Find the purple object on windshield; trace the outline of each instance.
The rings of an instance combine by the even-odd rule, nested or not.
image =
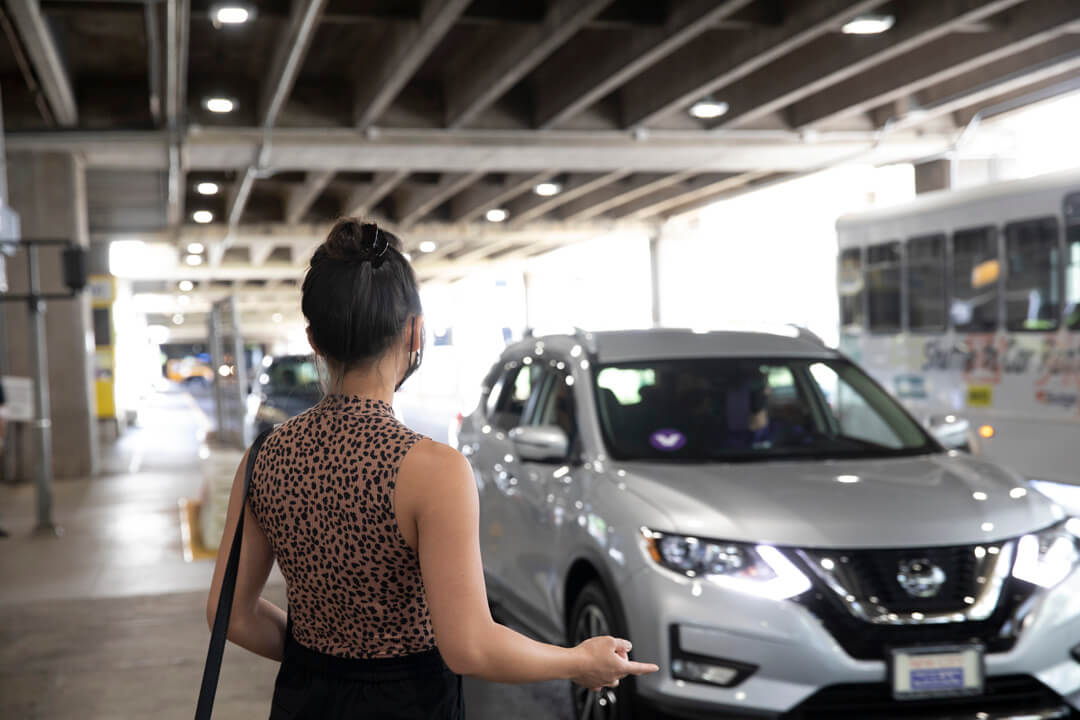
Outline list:
[[[683,433],[675,429],[660,429],[651,434],[649,440],[650,445],[656,450],[666,452],[673,452],[681,449],[687,444],[687,438]]]

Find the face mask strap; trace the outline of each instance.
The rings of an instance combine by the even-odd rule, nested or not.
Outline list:
[[[419,368],[422,362],[424,342],[424,332],[422,329],[421,333],[420,344],[417,350],[414,352],[410,350],[410,358],[409,365],[400,381],[395,388],[395,391],[399,390],[402,386]],[[416,326],[418,319],[414,317],[411,325],[409,346],[411,348],[416,338]]]

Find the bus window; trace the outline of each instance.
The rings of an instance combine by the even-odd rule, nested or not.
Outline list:
[[[912,238],[908,241],[907,256],[908,267],[907,278],[907,299],[909,326],[910,330],[926,332],[942,331],[946,328],[945,263],[945,236],[941,234]]]
[[[854,248],[843,251],[840,255],[838,274],[838,288],[840,304],[841,322],[841,327],[847,329],[862,328],[864,321],[863,301],[864,293],[861,252],[859,248]]]
[[[901,328],[901,269],[900,265],[901,249],[899,241],[895,241],[867,247],[867,272],[866,279],[869,303],[869,331],[879,333],[899,332]]]
[[[1061,293],[1058,276],[1059,263],[1058,226],[1055,218],[1048,217],[1008,224],[1005,228],[1007,269],[1006,280],[1006,328],[1013,331],[1046,331],[1057,329]]]
[[[985,227],[958,231],[953,234],[952,299],[950,309],[950,316],[955,328],[963,332],[991,332],[997,329],[1000,265],[994,227]]]
[[[1066,198],[1065,205],[1066,232],[1065,261],[1065,323],[1067,328],[1074,330],[1080,329],[1080,193],[1074,193]]]

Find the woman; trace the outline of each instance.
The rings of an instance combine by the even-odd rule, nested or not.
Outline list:
[[[470,465],[456,450],[417,435],[396,420],[391,405],[394,391],[418,368],[422,349],[422,316],[415,276],[394,235],[351,219],[339,221],[313,256],[301,293],[311,346],[328,369],[330,392],[318,405],[274,430],[257,455],[247,506],[240,508],[245,459],[237,470],[207,609],[207,621],[212,624],[230,544],[241,511],[246,512],[229,639],[255,653],[281,661],[270,718],[462,718],[464,713],[460,675],[468,674],[499,682],[520,683],[566,678],[590,688],[616,685],[621,677],[657,671],[657,666],[629,661],[630,642],[610,637],[591,638],[573,649],[538,643],[494,622],[488,608],[478,541],[478,497]],[[286,580],[289,614],[259,596],[275,558]]]

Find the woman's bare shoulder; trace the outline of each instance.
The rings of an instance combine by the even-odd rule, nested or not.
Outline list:
[[[413,478],[422,479],[460,475],[466,473],[472,475],[469,464],[462,454],[450,446],[427,437],[424,437],[408,451],[402,463],[399,474]]]

